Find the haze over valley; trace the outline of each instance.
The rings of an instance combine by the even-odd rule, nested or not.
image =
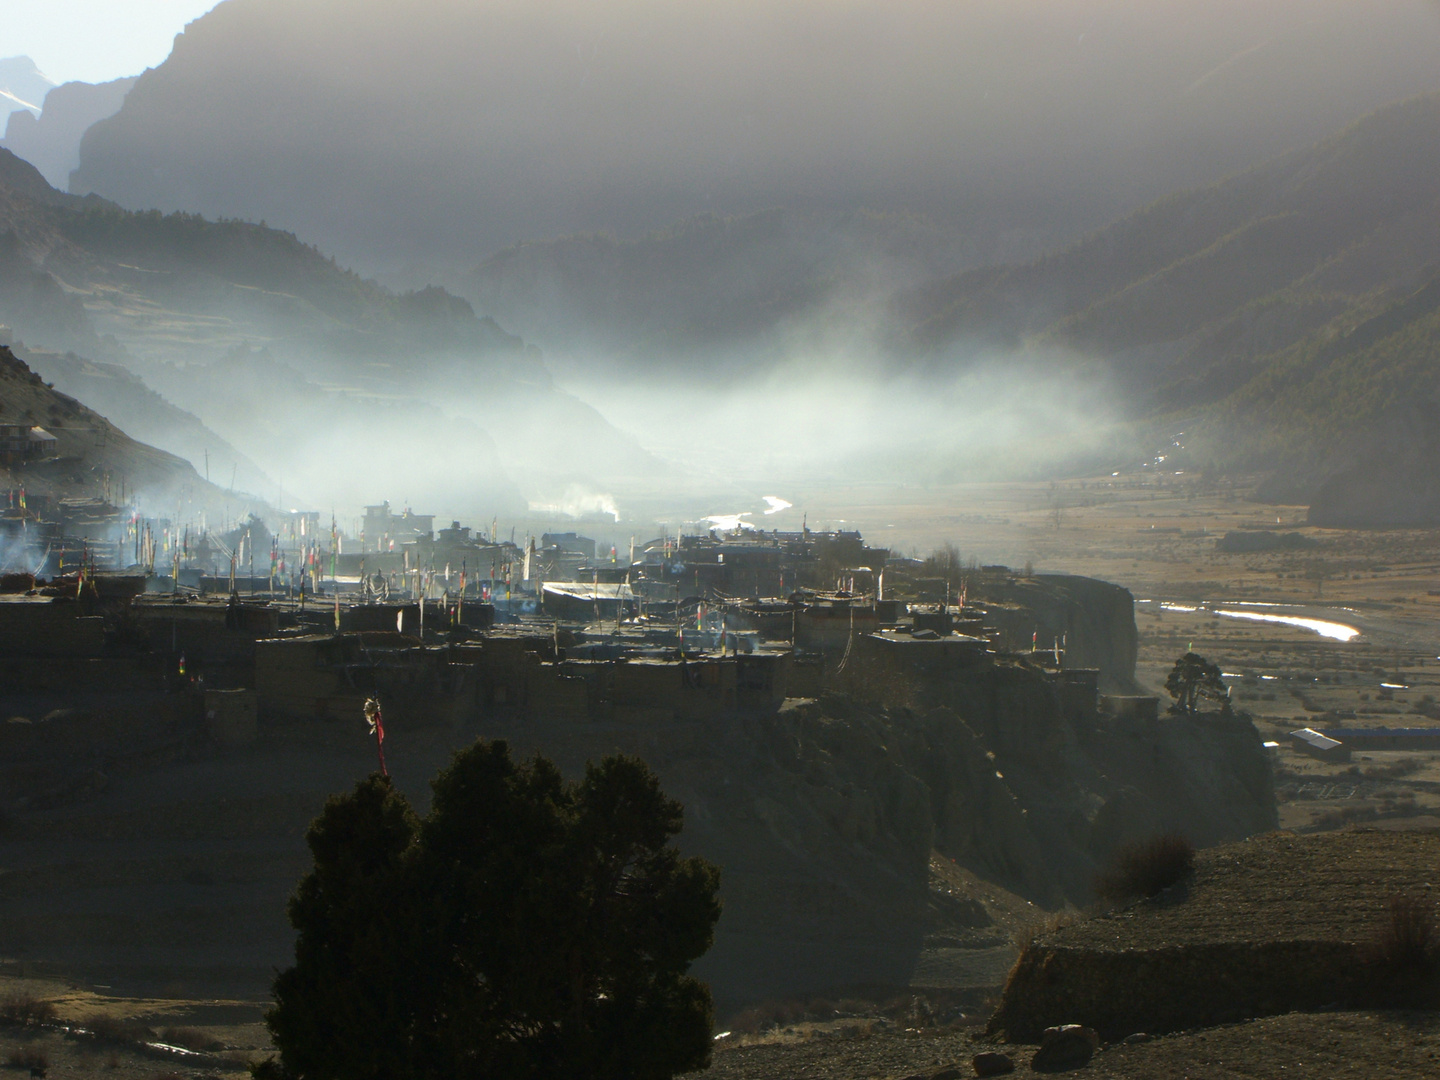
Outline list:
[[[128,13],[95,0],[54,0],[0,31],[0,420],[0,1055],[32,1075],[153,1077],[156,1061],[235,1080],[343,1076],[868,1076],[930,1080],[1082,1068],[1095,1077],[1198,1075],[1223,1053],[1249,1076],[1409,1075],[1440,1038],[1440,913],[1431,896],[1440,800],[1440,3],[1423,0],[261,0],[147,0]]]
[[[1091,5],[850,5],[717,3],[700,8],[427,4],[411,9],[230,0],[184,29],[169,59],[131,83],[57,89],[50,112],[15,111],[6,145],[58,186],[131,208],[268,222],[265,260],[238,267],[235,240],[187,246],[200,225],[90,209],[91,226],[66,225],[64,245],[9,211],[26,259],[86,308],[66,319],[35,306],[2,314],[25,345],[119,364],[218,434],[237,482],[325,501],[365,501],[343,478],[316,475],[309,446],[359,447],[364,432],[441,425],[474,465],[437,478],[399,452],[384,464],[410,501],[437,499],[463,513],[617,497],[643,516],[693,519],[738,491],[832,474],[882,481],[1056,475],[1138,466],[1169,427],[1198,427],[1190,464],[1276,475],[1273,493],[1303,503],[1362,463],[1388,461],[1375,432],[1395,429],[1381,399],[1332,393],[1256,422],[1271,380],[1313,341],[1340,335],[1420,288],[1435,240],[1408,223],[1432,221],[1431,102],[1390,108],[1351,133],[1344,126],[1400,98],[1440,87],[1431,61],[1440,33],[1431,4]],[[15,92],[37,96],[41,72],[10,61]],[[1406,445],[1429,446],[1423,408],[1402,422]],[[165,445],[203,467],[204,447],[145,428]],[[1303,433],[1323,411],[1332,430],[1319,453]],[[394,301],[345,273],[345,264],[392,284]],[[538,435],[550,400],[573,420]],[[103,287],[76,260],[77,247],[110,276]],[[314,441],[298,452],[297,409]],[[691,422],[698,394],[710,422]],[[472,376],[480,394],[454,394]]]

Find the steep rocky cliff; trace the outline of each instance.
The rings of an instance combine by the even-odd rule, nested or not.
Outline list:
[[[725,1002],[815,991],[859,983],[907,984],[915,969],[927,927],[928,857],[934,849],[964,868],[1048,907],[1089,902],[1094,873],[1118,844],[1173,829],[1207,845],[1276,827],[1272,777],[1258,734],[1249,720],[1163,721],[1138,727],[1077,714],[1057,683],[1035,667],[985,666],[947,688],[949,707],[890,708],[838,694],[790,704],[777,715],[717,725],[674,724],[663,728],[487,722],[485,731],[556,758],[568,772],[613,749],[643,755],[688,810],[683,846],[722,864],[725,911],[704,970]]]
[[[89,127],[119,110],[126,94],[136,81],[135,76],[96,84],[74,81],[55,86],[47,92],[39,118],[28,110],[12,111],[5,126],[3,143],[5,147],[36,166],[53,186],[61,190],[68,189],[69,174],[78,165],[81,139]]]

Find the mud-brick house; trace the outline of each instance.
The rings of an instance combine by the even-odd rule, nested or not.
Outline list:
[[[583,622],[629,617],[636,611],[636,601],[630,586],[623,582],[546,582],[542,585],[541,606],[546,615],[566,621]]]
[[[25,461],[42,459],[56,456],[58,443],[55,436],[41,427],[28,425],[0,425],[0,461],[10,464]]]
[[[366,699],[378,696],[384,706],[387,723],[429,723],[455,720],[455,706],[468,700],[455,693],[463,670],[450,663],[448,649],[424,647],[417,638],[391,632],[370,631],[348,634],[281,637],[256,642],[255,685],[259,720],[292,721],[351,719],[359,722]]]

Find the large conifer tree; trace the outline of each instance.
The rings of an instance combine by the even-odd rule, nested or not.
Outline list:
[[[459,753],[434,782],[433,810],[420,821],[386,777],[371,776],[348,795],[333,797],[308,832],[316,867],[302,880],[289,908],[297,932],[296,963],[275,980],[276,1003],[267,1018],[286,1073],[306,1080],[586,1076],[656,1080],[705,1066],[709,1058],[711,1005],[708,989],[686,971],[708,949],[719,913],[717,868],[697,858],[682,858],[669,843],[682,827],[682,807],[661,792],[655,776],[636,758],[609,757],[571,784],[543,757],[517,766],[504,742],[480,742]]]

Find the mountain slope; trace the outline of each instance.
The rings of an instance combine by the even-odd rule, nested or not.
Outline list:
[[[910,345],[940,350],[957,340],[987,340],[1012,344],[1042,334],[1070,346],[1120,351],[1175,342],[1197,334],[1257,300],[1277,296],[1292,304],[1299,297],[1336,292],[1352,298],[1377,288],[1404,287],[1434,253],[1439,231],[1432,212],[1440,193],[1440,97],[1428,96],[1383,110],[1317,146],[1285,156],[1215,186],[1171,196],[1058,253],[1028,264],[975,271],[909,293],[899,307]]]
[[[145,512],[169,515],[179,506],[198,512],[236,506],[236,494],[207,483],[181,458],[135,440],[104,417],[48,385],[6,346],[0,343],[0,423],[41,426],[56,438],[56,455],[47,459],[0,467],[0,481],[7,489],[23,486],[30,492],[61,498],[97,498],[124,485]]]
[[[131,213],[94,196],[78,197],[54,191],[32,167],[0,149],[0,314],[31,347],[125,367],[172,404],[192,414],[287,491],[311,499],[358,505],[393,497],[451,507],[451,513],[485,518],[526,508],[516,476],[539,498],[573,483],[604,486],[607,474],[651,471],[656,462],[588,405],[556,387],[538,352],[474,311],[466,301],[434,286],[397,294],[352,272],[290,234],[246,222],[214,222],[188,214]],[[162,434],[167,446],[202,464],[195,452],[204,445],[177,428]],[[150,414],[137,398],[137,417]]]
[[[146,384],[137,374],[121,365],[87,359],[72,353],[31,350],[17,344],[11,348],[15,355],[59,391],[83,402],[137,439],[190,461],[198,473],[209,475],[239,491],[273,493],[277,483],[247,457],[193,414],[175,405]]]
[[[868,312],[856,305],[908,283],[933,277],[977,257],[950,228],[919,215],[775,208],[739,217],[696,216],[630,241],[593,233],[518,245],[490,256],[472,273],[453,282],[475,305],[539,344],[559,364],[572,357],[592,366],[599,358],[622,367],[684,358],[687,367],[723,374],[770,359],[804,335],[855,336]]]
[[[1396,495],[1361,515],[1336,512],[1346,523],[1440,520],[1440,501],[1399,497],[1437,459],[1429,455],[1440,431],[1440,381],[1434,361],[1436,310],[1440,300],[1440,95],[1388,107],[1308,150],[1294,152],[1215,186],[1170,197],[1044,260],[958,275],[899,296],[891,310],[895,354],[928,365],[960,364],[985,349],[1056,351],[1098,358],[1129,388],[1131,415],[1204,418],[1191,434],[1191,458],[1272,472],[1269,491],[1277,497],[1309,499],[1340,476],[1367,476]]]

